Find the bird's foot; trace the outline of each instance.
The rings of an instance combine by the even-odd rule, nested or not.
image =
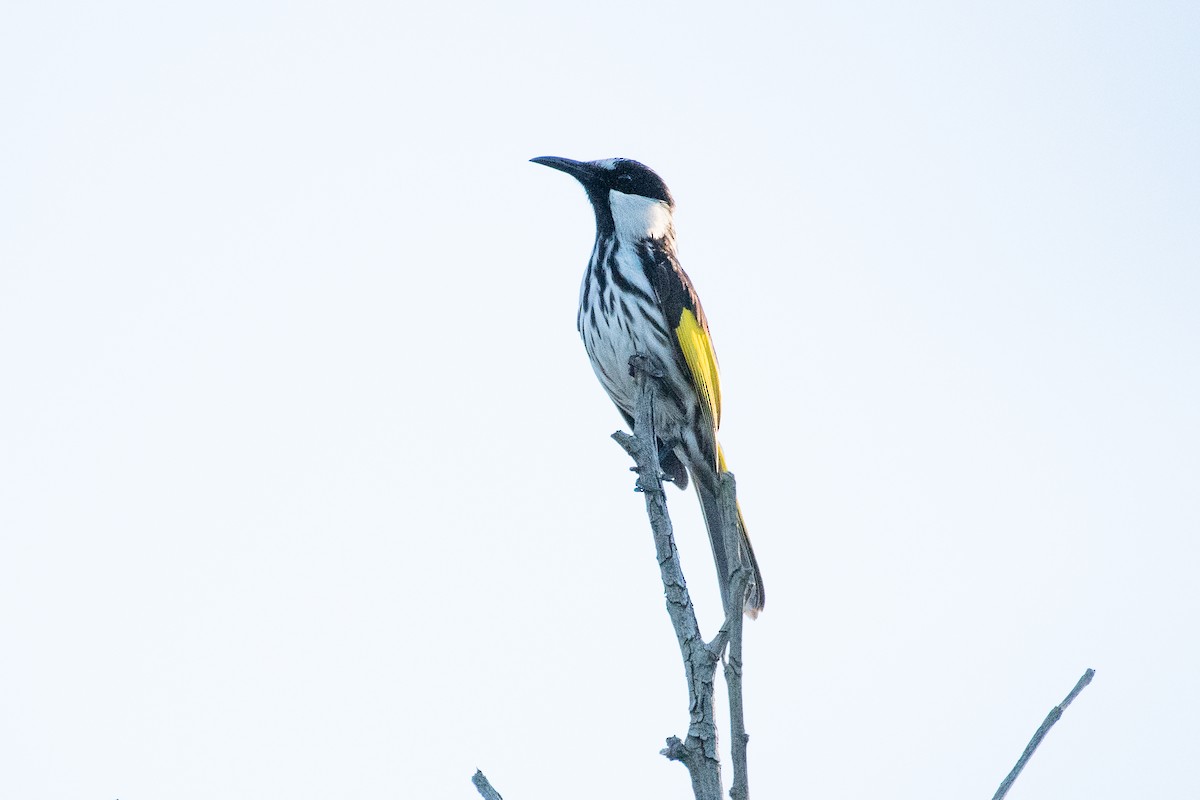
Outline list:
[[[639,480],[635,482],[634,491],[640,493],[648,490],[642,484],[640,467],[634,466],[629,468],[630,471],[639,474]],[[658,470],[657,477],[659,484],[666,482],[673,482],[672,477]]]

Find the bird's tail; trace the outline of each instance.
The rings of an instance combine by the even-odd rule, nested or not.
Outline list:
[[[727,608],[730,577],[729,566],[722,534],[721,513],[719,502],[719,473],[714,471],[711,476],[693,474],[694,483],[700,500],[717,570],[723,608]],[[740,541],[740,558],[752,571],[752,577],[743,602],[744,613],[753,619],[763,610],[765,603],[765,593],[762,576],[746,528],[739,503],[737,507],[737,523]]]

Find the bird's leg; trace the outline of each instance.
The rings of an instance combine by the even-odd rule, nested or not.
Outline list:
[[[656,439],[656,447],[659,468],[658,475],[660,481],[673,483],[680,489],[687,489],[689,478],[686,468],[674,451],[673,446],[660,439]],[[641,471],[635,466],[629,469],[636,473]]]
[[[648,441],[653,442],[654,463],[658,465],[657,476],[659,482],[667,481],[675,482],[674,473],[666,471],[666,461],[673,458],[682,470],[682,466],[671,450],[665,448],[664,444],[657,437],[651,436]],[[635,484],[635,492],[645,491],[640,479]],[[635,465],[629,469],[641,476],[641,468]],[[686,484],[686,471],[684,471],[684,480]]]

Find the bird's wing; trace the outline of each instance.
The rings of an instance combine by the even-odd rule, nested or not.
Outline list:
[[[718,365],[710,334],[699,305],[694,309],[683,309],[678,323],[675,329],[675,335],[692,375],[692,382],[699,396],[711,415],[714,427],[720,427],[720,391]]]
[[[672,253],[658,248],[650,248],[643,262],[647,275],[674,336],[679,350],[690,372],[691,381],[704,411],[711,421],[714,431],[720,425],[721,402],[718,363],[706,319],[698,297],[690,280]]]

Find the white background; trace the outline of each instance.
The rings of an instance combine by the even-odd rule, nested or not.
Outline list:
[[[531,156],[635,157],[660,171],[677,197],[680,253],[704,300],[723,368],[725,443],[770,595],[745,644],[752,786],[756,798],[989,798],[1043,717],[1089,666],[1098,672],[1019,779],[1011,798],[1197,797],[1200,381],[1200,16],[1194,3],[1118,2],[709,4],[7,3],[0,16],[0,797],[58,799],[475,798],[469,775],[481,766],[507,799],[691,796],[685,771],[656,754],[666,736],[686,732],[686,694],[642,508],[625,455],[607,437],[621,422],[592,375],[573,327],[578,287],[594,233],[585,195],[569,177],[526,162]],[[715,581],[693,493],[671,493],[680,547],[707,633],[715,631]]]

